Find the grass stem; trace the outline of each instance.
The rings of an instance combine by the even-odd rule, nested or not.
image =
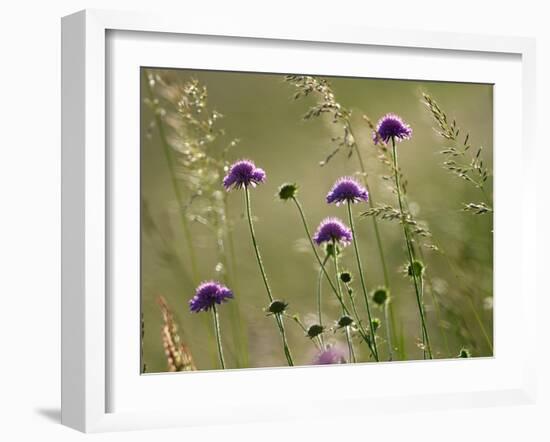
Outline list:
[[[216,339],[218,349],[218,353],[220,361],[221,368],[225,370],[225,364],[222,345],[219,320],[218,313],[216,306],[214,305],[212,309]]]
[[[362,289],[366,306],[369,325],[372,341],[372,345],[374,353],[375,358],[378,363],[379,357],[376,341],[376,337],[369,304],[368,296],[368,292],[366,286],[364,278],[364,273],[360,255],[358,245],[357,237],[353,219],[353,215],[351,205],[352,203],[348,201],[347,204],[349,221],[351,230],[352,230],[354,250]]]
[[[336,284],[339,294],[340,298],[343,298],[340,281],[339,274],[338,256],[336,240],[333,239],[332,242],[334,254],[333,253],[334,271],[335,269]],[[355,358],[355,354],[351,337],[349,329],[349,326],[346,326],[345,329],[346,338],[348,346],[349,356],[349,360],[352,362],[356,362]],[[345,310],[342,308],[342,314],[346,314]]]
[[[386,260],[377,218],[371,216],[378,251],[383,272],[383,278],[385,287],[389,295],[391,295],[390,281],[388,268]],[[395,314],[391,303],[387,303],[385,309],[390,314],[385,314],[385,320],[387,323],[389,315],[391,330],[386,326],[389,354],[389,360],[392,360],[392,336],[397,336]],[[368,204],[371,209],[375,207],[375,204],[372,192],[368,182],[365,165],[357,142],[354,143],[355,153],[358,159],[359,164],[362,177],[363,183],[368,192],[369,196]],[[349,126],[352,137],[356,138],[351,131],[351,124],[349,121]]]
[[[412,275],[421,322],[423,339],[430,359],[433,359],[430,342],[425,319],[424,308],[421,291],[417,278],[412,249],[412,244],[408,228],[406,222],[402,199],[398,165],[395,138],[392,137],[392,150],[394,174],[402,225],[404,233],[410,268]]]

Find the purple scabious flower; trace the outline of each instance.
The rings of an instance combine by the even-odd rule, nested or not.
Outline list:
[[[266,175],[264,170],[255,166],[254,162],[247,160],[239,160],[232,164],[227,174],[223,180],[223,184],[226,189],[247,187],[250,185],[254,187],[258,184],[265,181]]]
[[[392,139],[399,141],[412,138],[412,128],[406,123],[396,114],[389,113],[380,119],[377,124],[376,133],[373,133],[373,138],[376,142],[379,138],[375,135],[378,134],[380,139],[387,143]]]
[[[362,201],[368,201],[369,196],[367,190],[351,177],[343,177],[338,179],[329,192],[326,197],[327,204],[335,203],[339,205],[346,202],[355,203]]]
[[[189,302],[190,311],[197,313],[201,311],[207,311],[212,308],[216,304],[220,304],[227,301],[229,299],[233,298],[233,293],[225,286],[216,281],[208,281],[200,284],[197,288],[194,297]]]
[[[312,361],[313,365],[319,365],[342,364],[346,362],[343,350],[336,346],[326,346],[328,347],[319,352]]]
[[[318,227],[313,237],[313,239],[317,245],[321,245],[323,243],[330,243],[335,241],[342,246],[346,246],[350,244],[352,240],[352,232],[339,218],[325,218]]]

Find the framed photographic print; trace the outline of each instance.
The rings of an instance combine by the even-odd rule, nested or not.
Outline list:
[[[533,309],[535,292],[527,257],[534,246],[534,195],[515,183],[527,174],[532,155],[531,132],[534,89],[534,44],[530,39],[341,28],[335,33],[309,26],[279,29],[251,24],[180,23],[169,17],[88,10],[63,18],[63,238],[62,422],[84,432],[266,420],[319,415],[331,403],[343,416],[370,412],[375,407],[388,411],[530,402],[534,393],[533,350],[524,337],[534,331],[534,323],[525,320]],[[239,412],[227,416],[222,410],[228,406]]]

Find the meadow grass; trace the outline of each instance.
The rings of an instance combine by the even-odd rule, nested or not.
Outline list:
[[[264,132],[255,132],[254,108],[267,105],[242,94],[248,119],[239,116],[239,103],[229,102],[232,112],[224,116],[210,105],[208,86],[197,79],[174,71],[143,69],[143,97],[150,120],[142,140],[163,162],[162,173],[142,184],[142,264],[147,276],[142,287],[142,371],[181,371],[268,366],[389,361],[492,355],[492,261],[478,252],[476,242],[492,245],[492,172],[483,147],[473,147],[471,133],[461,128],[431,93],[424,91],[410,107],[419,115],[410,126],[396,114],[386,114],[375,126],[364,112],[346,107],[328,78],[296,75],[274,76],[282,80],[272,86],[281,93],[295,91],[286,101],[289,110],[297,99],[308,104],[303,119],[322,123],[314,129],[329,150],[322,161],[315,161],[316,152],[300,134],[306,126],[295,126],[291,133],[300,138],[309,152],[295,160],[291,150],[278,159],[276,153],[260,153],[261,145],[246,150],[232,129],[239,126],[248,138],[261,138]],[[442,198],[429,199],[421,197],[417,168],[438,178],[438,186],[453,191],[455,178],[471,188],[442,206]],[[409,152],[428,141],[430,150],[444,159],[415,165]],[[280,185],[275,196],[295,207],[289,213],[266,195],[263,187],[277,186],[282,171],[294,181]],[[284,236],[286,229],[303,238],[309,246],[299,255],[288,245],[292,238]],[[322,220],[316,232],[311,230],[301,197],[315,220]],[[174,215],[177,222],[168,226],[158,207]],[[461,228],[462,241],[446,227],[446,221]],[[155,186],[171,190],[171,198],[160,198]],[[156,301],[158,319],[151,319],[149,303]],[[397,102],[379,97],[371,99],[391,107]],[[285,135],[275,131],[269,133],[270,143]],[[484,263],[476,269],[467,261],[473,259]],[[267,325],[262,316],[272,317],[275,327]],[[142,174],[155,166],[142,162]],[[150,325],[160,323],[158,339]],[[168,290],[167,298],[151,295]],[[285,319],[298,325],[287,330]],[[217,88],[217,97],[231,92]],[[419,212],[430,218],[430,223],[418,217]],[[220,128],[223,119],[231,130]],[[364,228],[365,219],[370,218],[370,228]],[[341,214],[347,225],[333,215]],[[241,203],[232,194],[242,194]]]

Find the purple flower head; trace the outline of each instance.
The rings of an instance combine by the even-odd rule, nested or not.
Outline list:
[[[327,346],[326,348],[318,353],[313,360],[313,365],[322,365],[339,364],[346,363],[344,352],[342,349],[336,346]]]
[[[246,187],[250,185],[254,187],[258,184],[264,182],[266,177],[265,171],[261,168],[257,168],[253,162],[249,160],[240,160],[232,164],[226,176],[224,177],[223,182],[224,187],[228,190],[232,188],[239,188]]]
[[[326,197],[327,204],[335,203],[339,205],[346,202],[355,203],[362,201],[368,201],[369,196],[367,190],[351,177],[343,177],[338,179]]]
[[[352,242],[352,232],[339,218],[325,218],[318,227],[313,237],[313,239],[317,245],[321,245],[323,243],[332,243],[333,240],[342,246],[346,246]]]
[[[412,138],[412,128],[399,117],[395,114],[389,113],[380,119],[377,125],[376,132],[372,134],[375,142],[378,140],[377,133],[380,139],[387,143],[392,139],[399,141]]]
[[[216,281],[208,281],[200,284],[197,288],[194,297],[189,302],[190,311],[197,313],[201,311],[207,311],[216,304],[220,304],[227,301],[228,299],[233,298],[233,293],[228,288]]]

